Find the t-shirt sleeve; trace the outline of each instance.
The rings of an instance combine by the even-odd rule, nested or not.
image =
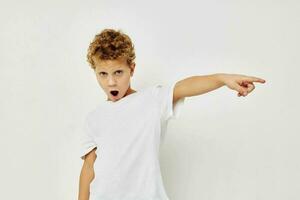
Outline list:
[[[161,116],[162,119],[165,120],[175,119],[179,118],[183,105],[184,105],[185,97],[182,98],[177,101],[175,105],[173,105],[173,96],[176,83],[177,82],[172,82],[172,83],[164,85],[159,85],[159,84],[154,87],[154,91],[157,98],[159,108]]]
[[[85,155],[87,154],[94,149],[97,145],[92,136],[92,134],[91,130],[90,130],[86,119],[85,121],[82,130],[82,134],[80,140],[80,158],[84,160],[85,159]]]

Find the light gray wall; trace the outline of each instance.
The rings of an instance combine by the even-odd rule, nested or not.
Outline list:
[[[135,45],[138,64],[131,84],[135,90],[156,83],[169,83],[189,76],[210,74],[219,72],[228,73],[236,73],[260,77],[266,80],[266,84],[256,84],[256,89],[246,97],[237,97],[237,93],[224,86],[212,92],[187,99],[181,113],[180,119],[170,122],[166,140],[161,150],[161,167],[167,192],[171,200],[254,200],[283,200],[293,200],[300,199],[299,122],[299,65],[300,5],[299,1],[271,1],[267,0],[237,1],[157,1],[114,1],[47,1],[1,1],[0,16],[1,27],[0,36],[0,107],[1,133],[0,148],[2,157],[0,175],[1,199],[61,200],[77,198],[79,174],[82,163],[78,155],[78,138],[85,115],[99,103],[106,99],[86,61],[86,50],[94,35],[104,28],[112,28],[121,29],[131,37]]]

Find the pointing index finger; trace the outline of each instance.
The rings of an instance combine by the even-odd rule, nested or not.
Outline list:
[[[256,82],[265,83],[265,80],[257,77],[249,77],[248,76],[247,81]]]

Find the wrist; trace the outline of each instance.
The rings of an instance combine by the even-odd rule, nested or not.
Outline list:
[[[216,73],[215,75],[217,80],[222,86],[225,85],[225,78],[226,74],[224,73]]]

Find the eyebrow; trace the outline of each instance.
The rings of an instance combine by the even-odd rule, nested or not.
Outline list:
[[[105,72],[107,71],[100,70],[96,73]],[[120,68],[114,71],[114,72],[122,70],[124,70]]]

